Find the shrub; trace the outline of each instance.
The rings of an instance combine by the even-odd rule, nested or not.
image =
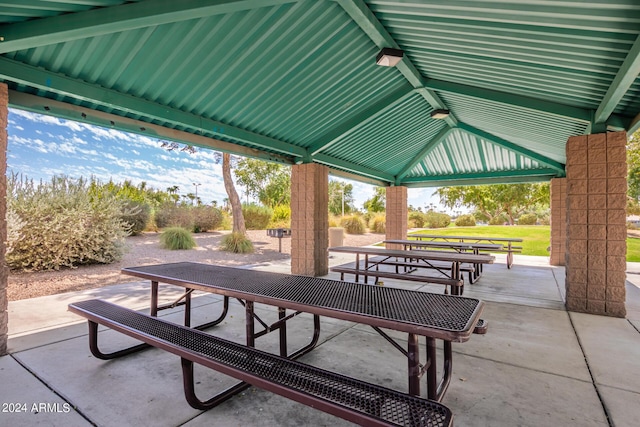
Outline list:
[[[506,222],[508,222],[508,218],[503,214],[499,215],[498,215],[490,219],[489,224],[490,225],[502,225]]]
[[[267,228],[290,228],[291,218],[291,210],[290,206],[286,205],[279,205],[273,208],[273,214]]]
[[[464,215],[460,215],[456,220],[454,225],[462,227],[467,226],[474,226],[476,225],[476,221],[475,217],[471,214],[468,214]]]
[[[196,233],[212,230],[219,228],[222,224],[223,219],[221,210],[215,207],[209,206],[177,206],[171,203],[165,203],[157,211],[155,215],[155,221],[158,228],[177,227],[184,228]]]
[[[373,215],[369,222],[369,226],[370,230],[374,233],[386,233],[386,215],[382,213],[377,214]]]
[[[243,214],[245,222],[245,225],[248,230],[261,230],[266,229],[273,214],[273,212],[269,207],[262,206],[255,204],[243,204],[242,209]]]
[[[254,250],[252,242],[244,235],[241,233],[231,233],[225,236],[224,236],[221,242],[221,246],[222,250],[235,253],[252,253]]]
[[[220,225],[219,228],[223,230],[232,230],[232,219],[231,215],[227,212],[223,210],[224,211],[221,211],[222,216],[222,220]]]
[[[192,230],[194,233],[205,232],[209,230],[214,230],[220,227],[222,223],[222,213],[220,209],[210,206],[199,206],[187,208],[191,211],[191,216],[193,221]]]
[[[191,249],[195,247],[196,243],[192,236],[190,231],[181,227],[170,227],[163,231],[160,236],[160,242],[163,248],[173,250],[178,250]]]
[[[424,228],[425,226],[426,219],[425,214],[419,211],[411,211],[408,216],[409,226],[411,228]]]
[[[131,235],[137,235],[146,229],[151,217],[151,208],[149,204],[144,202],[129,200],[125,200],[123,203],[123,212],[121,216],[122,220],[130,226],[130,231]]]
[[[180,227],[190,229],[192,228],[192,219],[187,207],[181,206],[177,206],[172,203],[165,203],[158,208],[155,215],[155,220],[157,227],[161,229],[169,227]]]
[[[341,218],[340,222],[340,226],[344,228],[346,233],[351,234],[365,234],[365,224],[363,220],[360,216],[354,215],[346,216]]]
[[[532,213],[528,214],[525,214],[521,215],[518,219],[518,225],[535,225],[537,222],[537,215]]]
[[[103,192],[97,196],[89,191],[90,184],[84,179],[75,180],[62,176],[54,176],[50,182],[36,184],[31,180],[19,178],[14,174],[7,179],[7,231],[8,235],[6,261],[11,269],[40,270],[57,270],[63,267],[74,267],[79,265],[95,263],[111,263],[120,260],[125,250],[125,238],[129,232],[130,226],[122,221],[123,206],[121,201],[111,194]]]
[[[340,221],[341,218],[337,216],[333,215],[329,215],[329,227],[339,227]]]
[[[425,225],[430,228],[445,228],[449,226],[451,222],[451,218],[449,215],[432,211],[430,211],[424,214],[425,218]]]

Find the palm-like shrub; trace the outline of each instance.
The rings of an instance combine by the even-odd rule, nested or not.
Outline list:
[[[181,227],[170,227],[163,231],[160,236],[160,242],[163,248],[173,250],[183,250],[195,248],[196,243],[192,236],[190,231]]]

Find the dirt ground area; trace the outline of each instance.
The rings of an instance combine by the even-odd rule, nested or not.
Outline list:
[[[282,253],[279,252],[279,243],[277,238],[268,237],[265,230],[252,230],[247,232],[254,245],[255,252],[251,254],[234,254],[220,250],[220,241],[227,232],[216,232],[193,234],[198,246],[191,250],[168,250],[161,247],[159,241],[159,233],[148,233],[127,238],[128,250],[121,261],[109,265],[99,264],[55,271],[10,273],[8,287],[8,300],[12,301],[73,291],[88,289],[125,282],[132,278],[120,275],[120,270],[125,267],[171,262],[189,261],[227,265],[239,265],[254,264],[290,258],[291,248],[291,238],[282,238]],[[345,234],[344,245],[359,246],[371,244],[384,240],[384,235],[367,233],[362,235]]]

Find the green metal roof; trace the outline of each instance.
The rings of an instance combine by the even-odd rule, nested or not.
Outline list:
[[[384,185],[432,186],[545,180],[563,175],[567,137],[613,129],[631,131],[640,126],[640,2],[636,0],[581,1],[509,0],[464,1],[260,0],[153,0],[131,1],[101,0],[20,0],[0,3],[0,79],[9,85],[11,106],[38,112],[289,164],[315,161],[330,166],[335,173]],[[395,68],[376,66],[375,57],[382,47],[401,48],[406,55]],[[439,121],[429,117],[434,109],[449,109],[452,115]]]

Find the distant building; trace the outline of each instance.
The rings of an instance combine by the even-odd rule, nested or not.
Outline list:
[[[631,215],[627,217],[627,223],[631,224],[637,227],[640,227],[640,216],[636,215]]]

